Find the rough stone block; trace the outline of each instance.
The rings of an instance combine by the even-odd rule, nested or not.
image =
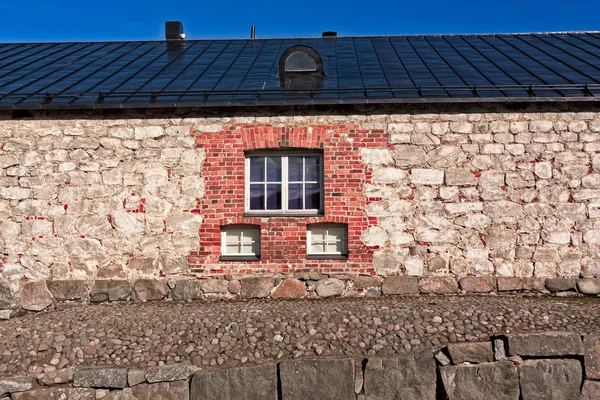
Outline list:
[[[412,169],[411,172],[410,180],[412,184],[421,185],[439,185],[443,184],[444,178],[444,170],[420,169]]]
[[[14,378],[0,378],[0,397],[6,394],[14,393],[19,392],[23,392],[29,390],[33,388],[33,383],[31,377],[16,377]]]
[[[471,293],[486,293],[491,292],[495,290],[495,285],[496,281],[494,277],[489,276],[487,277],[464,277],[459,280],[460,287],[461,289]]]
[[[140,369],[130,368],[127,373],[128,386],[129,385],[131,387],[135,386],[141,383],[145,383],[146,379],[144,370]]]
[[[74,378],[74,368],[66,368],[53,371],[47,372],[37,377],[37,382],[41,385],[49,386],[71,382],[72,382]]]
[[[112,388],[119,389],[127,386],[127,368],[123,367],[116,367],[102,366],[100,367],[93,367],[81,368],[75,372],[73,386],[76,387],[99,388]]]
[[[479,400],[484,399],[507,400],[518,400],[520,392],[519,387],[519,380],[516,368],[512,362],[508,361],[499,361],[499,362],[470,365],[448,366],[440,367],[440,374],[442,379],[443,391],[449,400]]]
[[[94,285],[90,294],[90,299],[92,302],[113,301],[124,300],[128,298],[130,294],[130,287],[128,282],[124,280],[97,280]]]
[[[455,279],[450,277],[428,277],[422,278],[419,282],[419,288],[422,293],[445,294],[452,294],[458,292],[458,285]]]
[[[466,362],[475,363],[484,363],[493,361],[492,345],[490,341],[484,342],[472,342],[452,343],[448,344],[447,348],[453,363],[454,364],[458,364]]]
[[[190,400],[190,388],[189,380],[181,380],[183,381],[169,382],[165,382],[150,384],[143,383],[130,388],[125,389],[123,392],[130,393],[132,397],[116,398],[115,400],[183,400]]]
[[[374,287],[379,287],[381,284],[381,278],[377,277],[367,276],[360,276],[358,277],[353,279],[355,289],[366,289]]]
[[[0,309],[7,309],[11,307],[13,303],[14,299],[14,297],[12,293],[8,284],[4,283],[5,282],[0,282]]]
[[[576,279],[572,278],[549,278],[545,280],[545,286],[549,291],[554,292],[559,292],[566,291],[575,290],[576,286]]]
[[[382,292],[387,295],[400,295],[419,294],[419,285],[418,278],[414,277],[389,277],[384,279],[382,288]]]
[[[513,334],[508,336],[508,350],[510,355],[538,357],[547,357],[575,355],[583,355],[583,344],[579,334],[571,332],[549,332],[546,333]]]
[[[240,367],[225,369],[205,371],[201,371],[194,374],[191,385],[191,400],[215,399],[230,400],[252,400],[277,399],[277,367],[273,364],[266,365]]]
[[[271,278],[260,278],[245,278],[241,280],[241,298],[265,298],[269,296],[274,286],[274,280]]]
[[[516,277],[497,277],[497,287],[498,291],[518,291],[523,290],[523,279]]]
[[[586,380],[583,385],[580,400],[597,400],[600,396],[600,381],[592,381]]]
[[[600,380],[600,335],[589,335],[585,337],[583,342],[584,346],[584,353],[585,375],[587,379]]]
[[[53,296],[47,288],[45,281],[38,281],[36,282],[27,282],[22,284],[19,294],[19,304],[23,309],[31,311],[40,311],[50,306],[53,302]]]
[[[181,364],[173,364],[169,365],[151,367],[146,370],[145,376],[148,383],[165,382],[170,382],[174,381],[185,380],[189,378],[196,370],[196,368],[189,365]]]
[[[12,400],[96,400],[96,390],[87,388],[49,388],[47,389],[37,389],[20,393],[16,393],[12,395]]]
[[[203,293],[210,294],[224,294],[228,293],[228,281],[221,279],[206,279],[198,282]]]
[[[541,292],[546,290],[545,287],[545,279],[541,278],[538,278],[530,277],[528,278],[523,278],[523,289],[528,291],[532,291]]]
[[[165,298],[167,294],[167,288],[166,281],[150,279],[140,279],[135,282],[132,287],[132,297],[134,301],[150,301],[161,300]]]
[[[50,280],[45,282],[49,290],[52,294],[56,300],[60,301],[71,300],[76,300],[83,299],[87,297],[88,291],[84,280],[62,280],[50,281]]]
[[[596,279],[587,278],[585,279],[581,279],[577,280],[577,288],[580,293],[588,295],[595,295],[600,294],[600,280]]]
[[[580,362],[576,360],[540,359],[538,360],[526,360],[519,368],[519,374],[522,396],[522,400],[555,399],[575,399],[579,398],[582,378],[582,368]]]
[[[174,300],[193,300],[202,299],[202,287],[199,281],[185,280],[181,280],[176,282],[175,287],[173,290],[172,295]]]
[[[280,377],[282,398],[288,400],[356,400],[353,389],[354,385],[354,374],[353,361],[349,359],[304,359],[284,361],[280,362]]]
[[[334,278],[328,278],[330,279],[319,280],[315,285],[315,290],[318,296],[323,297],[327,297],[338,296],[342,294],[344,290],[345,286],[344,282],[338,279]]]
[[[271,296],[273,298],[300,298],[306,296],[306,288],[305,283],[297,279],[293,279],[289,278],[291,279],[286,279],[281,282]]]
[[[430,399],[436,399],[436,364],[431,351],[423,351],[417,353],[413,353],[386,358],[373,358],[368,360],[365,371],[364,388],[366,399],[373,400],[384,400],[401,399],[411,400]]]

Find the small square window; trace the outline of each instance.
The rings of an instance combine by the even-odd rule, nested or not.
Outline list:
[[[347,248],[347,226],[336,224],[313,224],[308,226],[307,231],[307,256],[315,258],[346,258],[348,253]]]
[[[315,215],[322,214],[324,201],[323,190],[323,161],[321,155],[317,153],[278,152],[270,152],[261,154],[253,153],[246,158],[246,209],[247,213],[274,215],[280,214],[295,215]]]
[[[221,228],[222,240],[221,260],[257,260],[260,256],[260,229],[258,226],[250,225],[230,225]]]

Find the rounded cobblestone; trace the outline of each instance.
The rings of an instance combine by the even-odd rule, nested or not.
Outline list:
[[[118,365],[141,367],[174,363],[188,363],[203,367],[227,366],[309,356],[345,356],[386,355],[411,351],[427,347],[440,347],[449,342],[487,340],[492,334],[546,331],[574,331],[580,333],[600,333],[600,298],[540,298],[513,296],[422,296],[414,297],[345,298],[311,300],[262,300],[215,302],[202,301],[188,302],[167,301],[152,303],[122,302],[118,303],[83,305],[27,315],[0,323],[0,377],[47,372],[71,366]]]

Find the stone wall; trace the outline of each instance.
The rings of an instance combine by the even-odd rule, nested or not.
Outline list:
[[[115,366],[82,367],[52,371],[37,376],[0,379],[0,399],[9,396],[13,400],[89,399],[122,400],[158,399],[199,400],[277,399],[282,400],[389,400],[401,398],[408,400],[457,400],[504,399],[508,400],[569,399],[591,400],[600,397],[600,337],[592,335],[583,337],[576,333],[566,332],[519,334],[496,337],[486,342],[458,342],[438,350],[426,350],[389,357],[374,357],[360,360],[341,358],[317,358],[284,360],[280,363],[204,370],[183,363],[137,369]]]
[[[439,285],[455,288],[460,277],[482,277],[493,290],[500,281],[516,290],[543,286],[543,279],[600,278],[600,114],[584,105],[498,106],[455,105],[420,107],[366,107],[317,109],[193,110],[106,113],[94,112],[42,113],[21,120],[8,113],[0,115],[0,310],[18,304],[27,282],[83,280],[91,291],[96,280],[121,279],[132,283],[139,279],[179,280],[212,277],[231,281],[250,275],[273,278],[269,294],[282,278],[297,278],[305,282],[305,292],[298,287],[299,297],[315,292],[314,282],[329,278],[351,281],[362,276],[365,288],[380,287],[380,277],[413,277],[436,284],[424,291],[438,292]],[[321,148],[325,163],[325,215],[307,218],[249,218],[243,211],[243,162],[246,149]],[[317,222],[334,222],[348,225],[349,256],[347,260],[309,260],[306,256],[306,224]],[[245,262],[220,261],[220,227],[232,223],[260,224],[263,246],[261,261]],[[333,282],[334,294],[353,292],[355,286]],[[588,281],[597,294],[600,289],[596,281]],[[215,289],[217,293],[225,293],[223,282]],[[236,294],[236,284],[226,292]]]

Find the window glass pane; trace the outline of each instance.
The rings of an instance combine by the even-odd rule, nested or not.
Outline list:
[[[231,255],[238,254],[239,252],[239,245],[235,244],[227,244],[226,247],[226,254]]]
[[[329,228],[328,231],[328,241],[331,242],[339,241],[344,239],[345,235],[345,230],[342,228]]]
[[[323,243],[312,243],[311,246],[311,253],[324,253],[325,251],[325,245],[324,247]]]
[[[264,210],[264,193],[265,185],[261,184],[250,184],[250,210]]]
[[[312,157],[305,157],[305,181],[320,181],[320,157],[310,156]]]
[[[324,230],[311,228],[311,241],[314,242],[323,242],[324,240],[324,232],[322,231]]]
[[[303,184],[288,184],[288,208],[292,210],[299,210],[303,209],[303,200],[302,202],[303,194]]]
[[[291,182],[298,182],[303,180],[302,172],[303,164],[303,157],[289,157],[288,162],[288,180]]]
[[[281,184],[267,184],[267,200],[266,209],[271,210],[277,210],[282,208],[282,203]]]
[[[241,231],[238,229],[234,229],[228,228],[225,233],[226,239],[226,243],[230,244],[233,243],[239,243],[241,234]]]
[[[267,182],[281,182],[281,157],[267,157]]]
[[[242,253],[247,254],[257,254],[256,249],[257,245],[255,244],[244,244],[242,248]]]
[[[254,229],[245,229],[244,232],[243,236],[243,240],[242,240],[244,244],[252,243],[256,241],[257,241],[257,231]]]
[[[338,243],[328,243],[327,246],[327,252],[330,253],[337,253],[341,254],[343,249],[343,246],[341,242],[336,242]]]
[[[318,184],[305,184],[305,209],[320,209],[321,200],[320,185]]]
[[[289,55],[285,63],[285,72],[306,72],[317,71],[316,63],[313,57],[307,53],[303,51],[296,51]]]
[[[250,157],[250,182],[261,182],[265,181],[264,168],[264,163],[265,157]]]

